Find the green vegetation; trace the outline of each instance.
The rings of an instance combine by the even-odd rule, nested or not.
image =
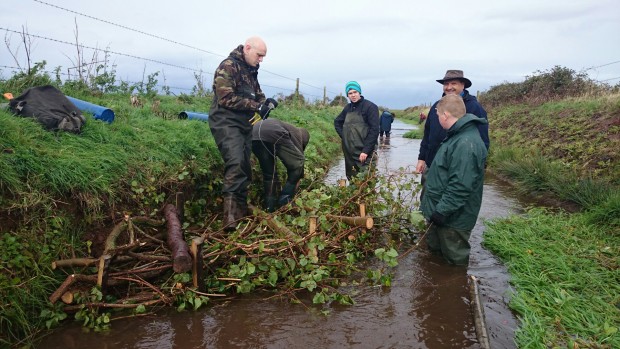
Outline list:
[[[211,98],[201,87],[190,95],[154,95],[152,89],[157,74],[152,74],[144,86],[114,85],[113,75],[107,80],[90,80],[99,84],[69,81],[62,84],[34,69],[29,74],[17,75],[2,83],[0,89],[18,95],[26,88],[41,83],[55,84],[67,95],[114,109],[116,116],[114,123],[108,124],[89,117],[80,135],[48,132],[32,119],[16,117],[6,110],[0,110],[0,194],[0,347],[19,347],[31,344],[46,329],[73,318],[92,330],[106,330],[117,313],[99,305],[117,302],[122,292],[104,292],[96,287],[75,290],[73,304],[51,303],[48,298],[70,274],[92,275],[96,267],[51,268],[52,262],[72,258],[98,258],[106,247],[106,236],[123,221],[138,235],[152,239],[165,232],[165,228],[149,227],[151,234],[145,234],[136,223],[146,219],[162,223],[164,205],[181,201],[183,232],[187,240],[197,236],[207,237],[203,250],[209,272],[205,282],[208,293],[234,294],[266,289],[296,298],[298,291],[309,293],[314,303],[337,302],[350,305],[354,300],[337,289],[343,276],[362,275],[353,281],[389,286],[391,282],[390,267],[395,265],[399,242],[383,231],[411,233],[422,219],[411,213],[404,201],[414,201],[417,186],[396,176],[385,179],[371,177],[347,187],[326,186],[322,182],[326,170],[341,151],[338,137],[333,128],[333,119],[342,107],[308,106],[298,100],[282,101],[270,116],[307,128],[312,136],[306,152],[306,174],[294,206],[280,211],[275,222],[289,228],[285,235],[273,229],[269,216],[259,212],[242,223],[234,234],[224,235],[220,229],[220,197],[222,163],[207,123],[191,120],[178,120],[179,111],[208,112]],[[190,273],[174,274],[169,270],[150,285],[160,290],[154,301],[173,306],[180,310],[199,308],[212,300],[194,290]],[[360,203],[366,203],[366,211],[375,217],[375,228],[367,230],[351,227],[329,216],[358,216]],[[261,180],[258,165],[254,164],[254,183],[251,187],[250,203],[260,203]],[[139,301],[133,309],[134,315],[150,310]],[[377,259],[367,271],[358,265],[369,258]],[[309,234],[310,216],[317,218],[317,231]],[[377,181],[382,189],[374,190]],[[133,285],[132,290],[145,290]]]
[[[126,216],[162,220],[161,207],[182,198],[184,207],[183,230],[187,238],[204,234],[211,237],[202,253],[209,256],[208,292],[230,294],[266,289],[288,295],[294,300],[300,291],[309,293],[314,303],[337,302],[348,305],[355,300],[338,290],[344,275],[363,275],[352,282],[366,282],[388,286],[392,283],[389,268],[395,265],[399,243],[380,231],[411,233],[421,217],[405,213],[419,188],[399,177],[375,178],[346,187],[327,187],[321,181],[327,168],[341,149],[331,121],[342,107],[308,106],[300,100],[285,97],[271,116],[308,128],[312,136],[307,154],[307,173],[294,208],[282,210],[277,219],[297,238],[284,237],[269,229],[268,216],[258,213],[243,223],[235,234],[223,237],[219,231],[218,202],[222,163],[206,123],[176,119],[181,110],[208,112],[211,99],[199,76],[191,95],[155,95],[157,74],[151,74],[144,83],[132,85],[116,81],[113,69],[83,81],[60,81],[42,73],[45,62],[0,83],[0,91],[18,93],[31,86],[53,83],[70,96],[115,109],[117,119],[110,125],[89,118],[81,135],[45,132],[34,120],[18,118],[0,110],[0,321],[0,347],[27,346],[44,330],[72,317],[93,330],[105,330],[117,313],[89,306],[101,302],[115,302],[113,297],[94,287],[75,294],[79,309],[70,314],[60,302],[53,305],[47,300],[69,273],[85,273],[93,268],[77,267],[71,270],[51,269],[51,263],[57,259],[99,256],[109,231]],[[519,348],[577,347],[620,348],[620,256],[619,134],[620,97],[617,87],[601,86],[568,69],[556,67],[519,83],[500,84],[483,93],[480,99],[489,112],[492,142],[489,169],[513,181],[516,189],[525,194],[556,198],[582,210],[578,213],[533,209],[525,214],[488,223],[485,245],[503,259],[510,270],[515,291],[510,305],[522,321],[516,337]],[[178,310],[196,309],[213,300],[194,291],[189,273],[167,274],[156,285]],[[327,215],[357,215],[359,203],[367,203],[367,211],[375,216],[375,228],[365,232],[331,219]],[[397,117],[417,123],[421,106],[397,112]],[[309,236],[309,218],[317,216],[317,234]],[[361,271],[360,260],[377,258],[373,266]],[[251,203],[259,202],[258,182],[250,194]],[[136,315],[148,311],[142,303],[133,310]],[[140,104],[131,104],[130,94],[138,95]],[[378,181],[381,191],[370,190]],[[255,181],[261,180],[255,165]]]
[[[409,131],[404,134],[403,135],[404,138],[417,139],[422,139],[424,134],[424,130],[423,125],[421,125],[417,128]]]
[[[481,102],[488,108],[491,134],[490,169],[513,182],[516,190],[523,194],[555,199],[564,207],[568,205],[581,211],[570,214],[561,209],[553,211],[532,209],[522,216],[515,216],[487,223],[484,244],[507,264],[515,290],[510,305],[522,322],[515,338],[519,348],[620,348],[620,276],[618,267],[620,263],[620,191],[619,187],[620,97],[616,88],[595,84],[584,76],[565,68],[556,67],[546,72],[541,72],[522,83],[500,84],[482,95]]]
[[[524,217],[515,216],[488,224],[485,234],[485,246],[492,250],[505,262],[512,276],[512,282],[516,287],[516,292],[512,297],[510,305],[519,315],[522,324],[515,338],[520,348],[620,348],[620,334],[617,329],[620,322],[620,285],[619,280],[620,254],[619,233],[610,231],[609,226],[602,224],[585,214],[553,213],[534,208]]]

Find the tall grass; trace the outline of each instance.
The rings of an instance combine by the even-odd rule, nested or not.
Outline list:
[[[602,204],[611,198],[620,198],[620,191],[612,184],[604,179],[582,178],[562,162],[545,157],[535,150],[502,146],[494,148],[490,160],[494,171],[509,178],[516,183],[515,188],[520,194],[535,195],[548,195],[574,203],[585,209],[590,209]]]
[[[49,309],[47,298],[67,275],[57,275],[49,267],[52,261],[59,258],[84,257],[89,255],[94,231],[107,231],[123,214],[140,215],[154,214],[166,202],[174,201],[176,192],[186,192],[188,199],[198,196],[215,208],[221,182],[222,161],[206,121],[177,120],[177,114],[184,110],[208,112],[211,99],[191,97],[156,96],[160,102],[158,111],[151,110],[153,100],[143,97],[144,107],[131,107],[129,94],[110,94],[97,97],[81,94],[77,98],[115,109],[116,117],[111,125],[89,117],[80,135],[48,132],[32,119],[16,117],[4,110],[0,111],[0,297],[0,347],[14,345],[35,335],[50,319],[40,316],[42,309]],[[326,167],[340,151],[340,144],[333,128],[333,119],[341,108],[290,107],[283,103],[270,116],[307,128],[312,136],[306,152],[308,168]]]
[[[620,333],[618,327],[620,323],[620,287],[618,269],[620,265],[620,237],[617,232],[610,234],[609,226],[599,224],[593,225],[586,214],[551,213],[535,208],[522,217],[516,216],[488,223],[485,233],[484,245],[496,254],[505,262],[512,277],[512,283],[517,287],[509,305],[518,313],[521,323],[516,335],[517,344],[521,348],[578,347],[615,348],[620,347]]]
[[[620,112],[620,95],[608,86],[595,84],[585,76],[557,66],[550,71],[541,72],[522,83],[502,84],[492,88],[481,97],[482,103],[489,107],[491,138],[490,169],[515,182],[514,188],[522,194],[555,198],[573,203],[582,209],[578,214],[554,213],[538,209],[530,210],[527,214],[488,222],[484,240],[485,246],[499,256],[508,267],[515,290],[509,305],[518,313],[521,323],[515,339],[520,348],[620,348],[620,273],[620,199],[618,155],[620,124],[617,117]]]

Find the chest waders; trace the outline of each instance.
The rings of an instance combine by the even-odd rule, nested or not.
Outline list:
[[[250,159],[252,142],[252,127],[246,116],[233,113],[217,106],[212,108],[208,122],[212,133],[224,162],[224,175],[222,192],[223,196],[223,225],[227,231],[234,230],[239,220],[246,216],[248,211],[247,204],[248,187],[251,181],[252,176]]]
[[[359,157],[362,152],[364,145],[364,140],[367,136],[369,127],[368,126],[359,112],[354,111],[346,113],[343,129],[342,147],[345,161],[345,171],[346,175],[349,180],[360,172],[365,171],[372,158],[373,154],[368,154],[368,158],[363,164],[359,161]]]

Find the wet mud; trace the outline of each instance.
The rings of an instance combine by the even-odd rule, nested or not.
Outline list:
[[[515,348],[513,337],[517,323],[507,304],[510,297],[509,277],[504,266],[488,251],[481,246],[485,220],[517,213],[523,208],[499,180],[486,176],[482,209],[471,239],[472,250],[469,267],[458,267],[447,265],[442,258],[430,254],[423,248],[413,251],[400,260],[394,271],[392,287],[357,286],[351,289],[356,304],[352,306],[328,305],[318,307],[292,303],[274,298],[266,299],[265,294],[239,297],[227,302],[215,302],[203,310],[178,313],[171,309],[152,315],[115,321],[109,333],[84,333],[79,324],[66,325],[45,338],[38,348],[94,349],[155,348],[366,348],[479,348],[471,305],[468,276],[473,274],[479,281],[478,286],[482,301],[491,348]],[[402,138],[402,134],[413,127],[395,119],[389,142],[383,141],[379,149],[379,171],[389,171],[415,165],[420,141]],[[335,185],[337,180],[344,177],[344,166],[342,162],[330,170],[326,181]]]

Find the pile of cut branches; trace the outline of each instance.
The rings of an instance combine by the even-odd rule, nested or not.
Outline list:
[[[52,267],[73,272],[50,297],[52,305],[62,299],[64,313],[77,312],[76,317],[91,327],[104,326],[100,317],[109,318],[108,310],[131,308],[136,313],[144,312],[149,305],[174,305],[179,309],[198,308],[212,299],[261,290],[276,290],[293,298],[302,290],[311,293],[314,303],[338,302],[342,304],[353,304],[353,299],[339,290],[342,278],[360,270],[359,264],[373,254],[386,265],[365,274],[366,281],[390,285],[390,276],[387,267],[396,265],[397,251],[406,240],[391,239],[395,233],[417,234],[414,220],[411,214],[418,186],[402,179],[402,175],[386,177],[354,181],[348,186],[313,185],[296,196],[294,203],[270,214],[250,205],[252,214],[238,222],[237,229],[229,235],[220,229],[217,215],[210,217],[211,223],[206,229],[182,225],[177,208],[169,203],[163,208],[164,219],[158,220],[127,216],[109,233],[102,256],[95,258],[81,258],[56,261]]]

